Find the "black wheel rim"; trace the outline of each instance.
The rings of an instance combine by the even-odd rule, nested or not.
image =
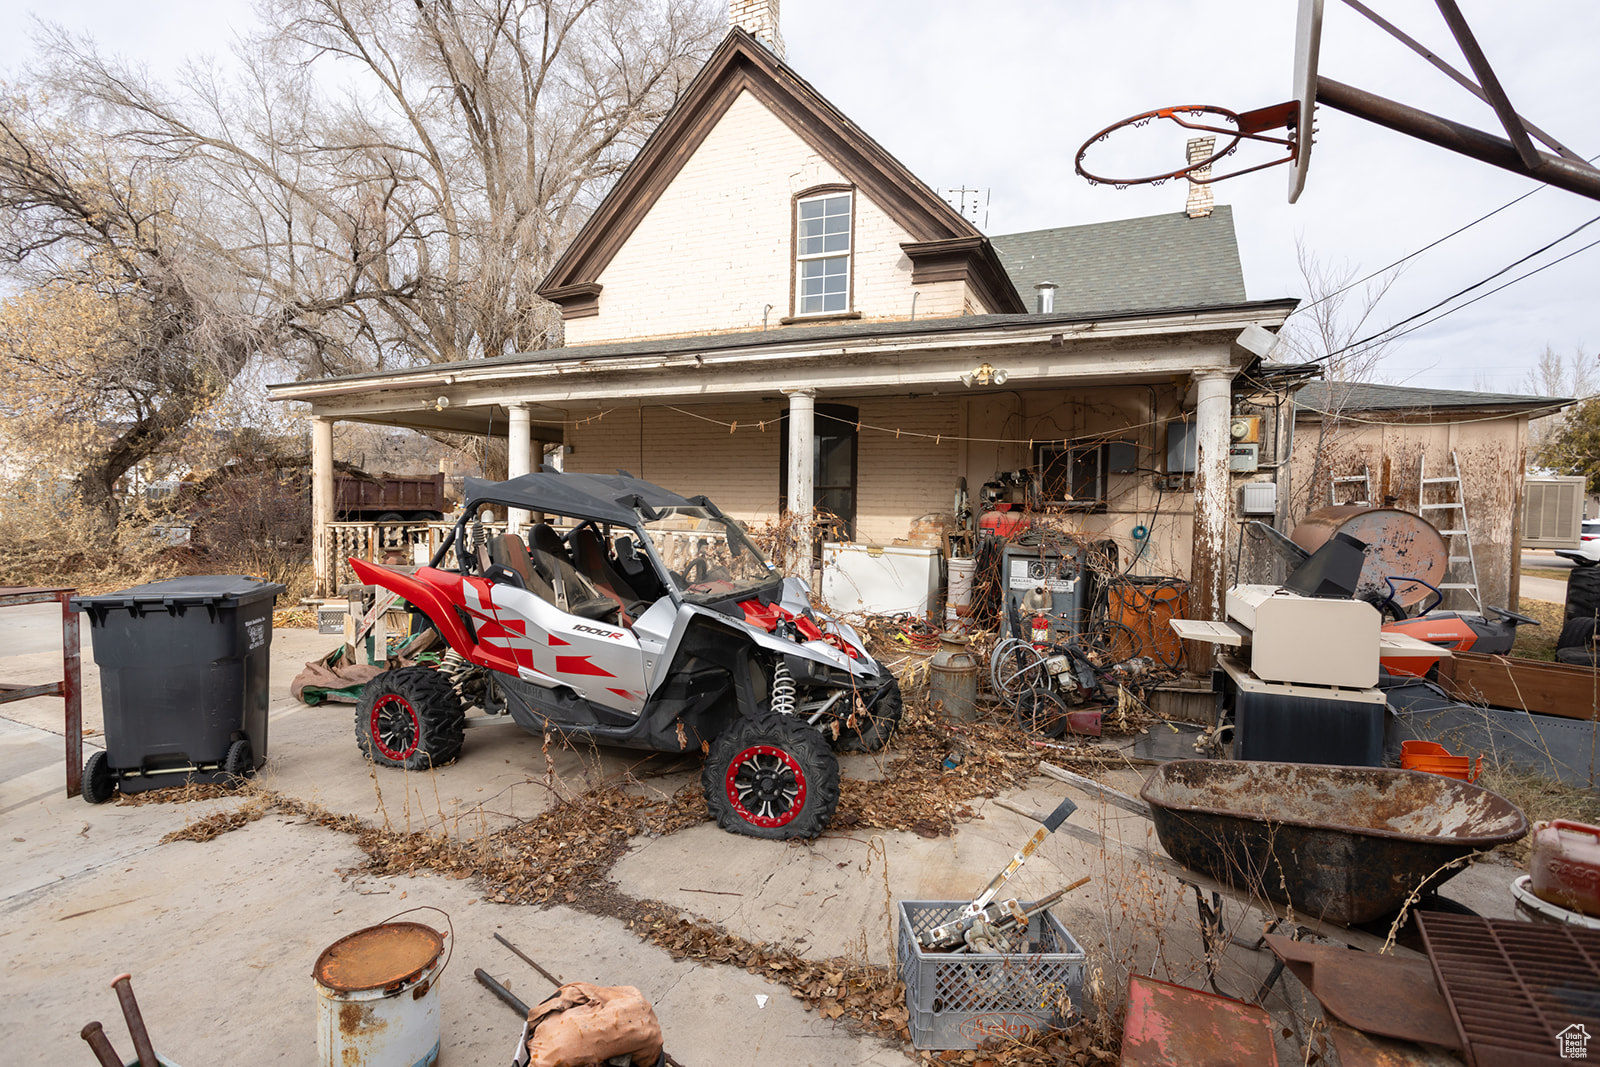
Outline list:
[[[403,760],[416,753],[420,735],[420,726],[417,714],[409,701],[397,694],[388,694],[379,698],[374,704],[369,721],[369,731],[375,746],[380,754],[391,760]]]
[[[796,760],[783,749],[769,745],[754,745],[743,750],[730,762],[724,781],[727,800],[745,821],[762,828],[778,828],[786,825],[797,817],[804,806],[807,790],[805,773]]]

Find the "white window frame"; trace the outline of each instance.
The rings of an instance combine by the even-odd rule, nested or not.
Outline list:
[[[793,307],[795,317],[824,317],[851,313],[853,297],[854,190],[832,189],[796,198],[794,213],[795,255]],[[846,220],[844,249],[827,249],[808,253],[804,251],[806,237],[802,235],[802,212],[805,205],[837,199],[846,200],[846,209],[843,216]],[[825,289],[821,297],[824,307],[807,311],[804,278],[805,264],[836,259],[843,261],[843,304],[837,307],[826,307],[829,294]],[[824,207],[824,219],[829,218]]]

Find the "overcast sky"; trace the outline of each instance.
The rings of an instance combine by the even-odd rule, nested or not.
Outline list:
[[[1024,0],[784,0],[781,21],[791,66],[924,180],[939,189],[974,187],[988,200],[986,233],[1006,233],[1182,210],[1185,183],[1121,190],[1088,184],[1072,171],[1077,148],[1093,132],[1131,114],[1178,103],[1212,103],[1242,112],[1291,97],[1295,1]],[[1249,298],[1307,295],[1295,261],[1297,243],[1337,269],[1376,271],[1538,186],[1533,182],[1320,107],[1313,165],[1298,204],[1286,203],[1287,169],[1276,168],[1212,186],[1219,202],[1233,205]],[[1519,390],[1526,370],[1545,347],[1595,358],[1600,345],[1600,246],[1396,340],[1380,373],[1389,380],[1426,387]],[[1600,5],[1588,0],[1459,0],[1517,110],[1585,158],[1600,153],[1600,126],[1591,101],[1600,78]],[[1600,214],[1600,203],[1556,189],[1545,189],[1409,262],[1370,320],[1377,328],[1395,323],[1490,275]],[[255,25],[246,0],[162,0],[141,6],[98,0],[24,0],[24,10],[94,34],[103,47],[146,62],[158,74],[194,52],[224,54],[232,34]],[[1491,110],[1339,0],[1328,0],[1320,70],[1329,77],[1484,129],[1499,130]],[[1368,0],[1375,8],[1461,70],[1467,67],[1432,3]],[[1598,223],[1498,279],[1485,289],[1600,239]],[[0,46],[0,69],[13,70],[28,57],[29,38],[14,31]]]

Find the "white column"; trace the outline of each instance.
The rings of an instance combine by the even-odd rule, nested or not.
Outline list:
[[[332,430],[333,420],[323,416],[313,416],[311,421],[312,516],[313,526],[313,555],[316,595],[325,597],[332,595],[338,567],[332,556],[332,545],[329,525],[334,519],[334,464]]]
[[[1231,506],[1230,478],[1228,467],[1231,402],[1231,372],[1219,369],[1196,372],[1197,396],[1196,423],[1197,455],[1194,483],[1194,510],[1191,579],[1191,617],[1201,620],[1220,621],[1223,617],[1228,574],[1227,546]],[[1191,663],[1192,671],[1210,671],[1209,655],[1204,663]]]
[[[526,404],[517,403],[509,405],[508,468],[508,477],[513,479],[532,472],[530,411]],[[515,532],[529,522],[530,514],[526,509],[508,509],[508,532]]]
[[[814,429],[814,389],[784,390],[789,396],[789,465],[787,475],[787,498],[794,538],[793,554],[784,567],[787,573],[804,578],[809,584],[812,573],[812,540],[814,509],[814,468],[815,460]]]

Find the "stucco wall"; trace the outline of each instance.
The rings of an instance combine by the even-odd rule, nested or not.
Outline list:
[[[1370,415],[1391,425],[1362,425],[1345,422],[1324,431],[1319,420],[1298,419],[1293,457],[1293,520],[1329,503],[1330,478],[1370,471],[1374,505],[1392,496],[1400,509],[1417,509],[1421,470],[1424,460],[1429,478],[1453,474],[1451,452],[1457,456],[1483,603],[1494,606],[1513,604],[1511,580],[1514,570],[1521,487],[1526,465],[1526,418],[1516,417],[1456,422],[1404,422],[1397,416]],[[1438,526],[1444,511],[1428,516]],[[1430,494],[1430,503],[1442,499]]]
[[[793,196],[818,185],[849,181],[751,94],[744,92],[696,150],[600,276],[599,314],[565,321],[567,346],[675,335],[760,329],[766,304],[770,326],[791,313]],[[853,309],[867,319],[906,319],[912,310],[911,263],[899,247],[912,237],[856,189],[853,222]],[[975,304],[964,282],[916,285],[918,319],[990,311]]]

